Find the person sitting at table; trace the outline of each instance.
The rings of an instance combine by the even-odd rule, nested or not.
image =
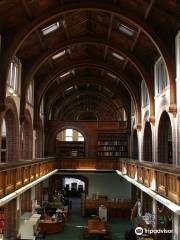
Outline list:
[[[49,220],[51,218],[49,216],[45,211],[42,217],[43,220]]]
[[[57,220],[59,221],[63,221],[65,218],[66,217],[64,213],[63,209],[59,209],[59,207],[56,211]]]
[[[51,218],[53,220],[51,221],[56,221],[57,219],[55,214],[53,214]]]

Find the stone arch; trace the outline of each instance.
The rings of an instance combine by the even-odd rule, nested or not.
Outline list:
[[[158,162],[169,163],[171,164],[173,161],[173,156],[172,135],[173,137],[172,131],[172,127],[170,118],[167,112],[165,110],[161,115],[158,127]]]
[[[87,177],[83,175],[74,174],[70,174],[66,173],[68,174],[63,174],[59,175],[63,178],[64,178],[68,177],[78,179],[84,182],[85,184],[85,192],[88,196],[89,185],[89,181]]]
[[[72,123],[60,123],[62,122],[55,124],[55,126],[51,126],[52,128],[50,129],[52,130],[47,133],[46,134],[45,143],[46,155],[50,155],[54,154],[55,150],[56,142],[56,137],[58,133],[59,132],[66,129],[73,129],[81,133],[83,136],[85,140],[85,154],[87,158],[89,152],[88,150],[90,147],[91,143],[91,139],[88,132],[85,127],[80,126],[79,124],[74,122]]]
[[[150,122],[146,121],[144,129],[143,142],[143,160],[146,161],[152,161],[152,131]]]
[[[33,155],[33,132],[32,119],[29,110],[26,109],[25,112],[25,116],[24,120],[22,124],[21,131],[21,157],[26,160],[28,159],[32,159]]]
[[[80,133],[81,133],[84,138],[85,150],[85,157],[87,154],[88,150],[88,146],[87,135],[85,134],[84,133],[80,127],[75,126],[71,125],[73,126],[64,127],[59,130],[56,134],[57,137],[57,133],[64,131],[62,130],[70,129],[74,130]],[[57,144],[57,141],[56,142]]]
[[[1,129],[2,127],[3,120],[5,121],[6,129],[6,157],[5,162],[15,161],[19,160],[19,126],[18,115],[16,105],[12,97],[7,97],[5,103],[5,110],[1,116],[0,121]]]

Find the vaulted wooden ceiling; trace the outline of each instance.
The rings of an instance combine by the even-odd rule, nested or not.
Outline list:
[[[25,98],[29,82],[34,78],[35,94],[35,120],[38,120],[40,103],[43,96],[45,101],[47,119],[52,108],[54,117],[62,119],[63,113],[70,118],[75,118],[74,108],[79,112],[86,111],[88,102],[90,110],[97,112],[107,108],[112,108],[115,114],[109,114],[110,120],[120,118],[122,106],[129,116],[131,97],[134,103],[138,121],[140,121],[141,98],[140,93],[140,86],[142,79],[146,82],[150,99],[150,114],[153,115],[154,111],[153,101],[154,95],[153,69],[154,63],[160,56],[164,58],[170,79],[172,91],[175,79],[174,50],[174,39],[180,27],[180,4],[178,0],[95,0],[88,1],[64,0],[1,0],[0,5],[0,31],[3,38],[3,50],[1,72],[1,82],[4,74],[7,74],[6,66],[13,55],[17,55],[22,62],[23,70],[21,109],[22,117],[25,106]],[[44,36],[42,29],[58,22],[58,29]],[[61,57],[53,59],[56,53],[62,53]],[[72,86],[71,94],[67,94],[66,90]],[[108,95],[104,89],[108,89],[112,94]],[[3,101],[3,90],[1,90],[1,100]],[[173,104],[174,95],[171,100]],[[82,84],[87,87],[82,88]],[[97,97],[93,97],[96,93]]]

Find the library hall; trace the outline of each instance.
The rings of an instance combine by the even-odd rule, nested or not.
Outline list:
[[[180,0],[31,0],[0,0],[0,240],[180,240]]]

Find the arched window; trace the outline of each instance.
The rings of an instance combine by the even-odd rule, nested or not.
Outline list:
[[[81,133],[76,130],[69,128],[66,129],[61,131],[57,134],[56,139],[56,153],[58,156],[59,157],[84,157],[85,155],[85,141],[84,137]]]
[[[32,81],[29,85],[29,86],[27,94],[27,102],[32,105],[33,105],[33,85]]]
[[[156,95],[161,93],[165,90],[168,85],[168,77],[166,67],[164,62],[162,58],[161,58],[156,62],[155,67],[155,93]]]
[[[9,86],[8,90],[11,94],[15,95],[19,94],[20,90],[20,86],[21,72],[21,65],[20,61],[16,58],[15,57],[11,63],[9,71],[9,73],[7,82],[8,88]]]
[[[149,99],[148,92],[146,85],[144,81],[142,81],[141,86],[141,95],[142,107],[146,107],[149,103]]]

